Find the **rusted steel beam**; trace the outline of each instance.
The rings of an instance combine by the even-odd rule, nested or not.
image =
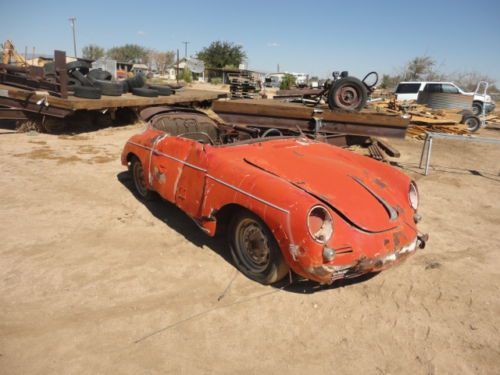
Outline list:
[[[281,103],[270,100],[235,100],[213,102],[213,110],[226,122],[244,125],[254,125],[295,129],[299,126],[302,131],[314,132],[316,130],[317,120],[321,120],[321,127],[319,131],[323,133],[342,133],[373,136],[404,138],[409,121],[398,115],[387,115],[378,113],[334,111],[328,109],[320,110],[299,104],[287,103]]]
[[[50,105],[46,107],[43,103],[37,104],[29,101],[16,99],[0,96],[0,106],[7,107],[33,113],[42,115],[46,115],[63,118],[74,112],[67,109],[55,107]]]
[[[243,114],[238,114],[219,112],[215,112],[226,122],[241,125],[266,127],[291,130],[296,131],[298,126],[303,132],[315,132],[315,123],[313,119],[281,118],[274,117]],[[319,133],[334,134],[341,133],[359,135],[376,136],[380,136],[396,138],[404,138],[406,131],[406,127],[402,127],[386,126],[382,124],[361,124],[351,123],[331,122],[323,120]]]
[[[55,50],[54,53],[55,70],[56,72],[59,84],[59,91],[61,98],[68,98],[68,77],[66,65],[66,55],[64,51]]]
[[[0,120],[25,120],[29,118],[25,112],[25,111],[19,109],[13,108],[0,108]]]

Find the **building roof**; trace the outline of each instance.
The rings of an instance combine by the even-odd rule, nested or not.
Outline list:
[[[133,64],[132,69],[140,69],[147,70],[149,69],[147,65],[143,64]]]

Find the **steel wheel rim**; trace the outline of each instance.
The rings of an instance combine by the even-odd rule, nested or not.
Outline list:
[[[262,227],[255,220],[249,219],[241,220],[238,224],[235,231],[235,245],[241,261],[248,270],[255,273],[263,272],[268,266],[270,262],[270,253],[269,240]]]
[[[139,193],[141,196],[145,196],[147,192],[147,189],[145,180],[144,175],[144,171],[140,162],[135,162],[133,165],[133,172],[134,182],[136,189]]]
[[[478,123],[477,119],[473,118],[468,118],[470,119],[465,120],[465,124],[466,124],[468,130],[471,131],[477,128],[478,127]]]
[[[341,106],[350,108],[355,107],[360,104],[361,100],[361,96],[356,88],[352,86],[344,86],[339,89],[337,93],[337,97],[338,101]]]

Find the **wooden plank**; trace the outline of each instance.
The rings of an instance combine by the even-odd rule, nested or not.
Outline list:
[[[110,96],[104,96],[100,99],[87,99],[70,96],[66,99],[55,97],[42,92],[37,92],[17,89],[10,86],[0,85],[0,90],[7,90],[9,97],[36,103],[40,99],[47,97],[49,105],[56,107],[73,110],[96,110],[108,108],[129,107],[142,107],[154,105],[171,105],[195,102],[211,101],[227,95],[228,94],[212,91],[188,89],[184,89],[175,93],[175,95],[163,96],[152,98],[135,96],[129,93],[118,97]]]
[[[400,152],[391,145],[388,143],[380,139],[377,139],[376,141],[381,149],[383,149],[386,154],[392,157],[397,157],[397,158],[401,156]]]
[[[215,112],[239,114],[261,116],[279,118],[296,119],[309,120],[314,117],[321,118],[325,121],[332,122],[355,124],[380,125],[387,127],[406,128],[408,124],[408,120],[398,115],[393,115],[365,112],[355,112],[333,111],[326,109],[321,113],[315,113],[314,108],[305,106],[301,104],[277,102],[272,100],[259,99],[255,100],[242,100],[222,101],[214,102],[213,107]]]

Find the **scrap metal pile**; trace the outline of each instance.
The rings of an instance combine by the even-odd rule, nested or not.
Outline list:
[[[261,89],[260,82],[255,81],[252,76],[235,75],[231,74],[229,75],[230,89],[230,94],[231,98],[238,99],[253,99],[259,97],[259,93]]]

